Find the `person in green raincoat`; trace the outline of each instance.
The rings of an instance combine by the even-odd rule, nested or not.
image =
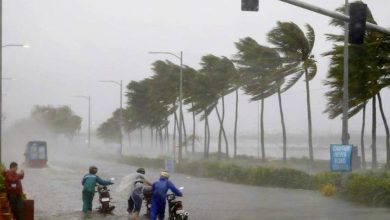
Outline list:
[[[83,207],[82,211],[85,213],[90,212],[92,212],[92,202],[94,197],[96,184],[99,184],[104,186],[114,184],[110,181],[101,179],[100,177],[96,175],[98,170],[96,166],[91,166],[89,169],[89,173],[84,176],[82,180],[83,189],[82,193]]]

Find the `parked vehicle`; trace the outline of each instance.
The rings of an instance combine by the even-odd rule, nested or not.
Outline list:
[[[44,141],[32,141],[28,142],[26,147],[25,156],[26,164],[32,167],[45,167],[47,164],[48,159],[47,148],[47,143]]]

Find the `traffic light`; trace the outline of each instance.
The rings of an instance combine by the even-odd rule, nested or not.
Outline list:
[[[258,11],[259,5],[259,0],[241,0],[241,10],[244,11]]]
[[[349,25],[349,42],[353,44],[363,44],[366,28],[367,7],[367,5],[361,2],[350,3],[349,14],[350,18]]]

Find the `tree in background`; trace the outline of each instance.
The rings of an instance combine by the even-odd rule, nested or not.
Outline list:
[[[69,106],[54,107],[50,106],[35,106],[31,113],[31,118],[41,126],[45,128],[48,132],[56,136],[63,135],[71,141],[72,141],[75,135],[80,131],[82,119],[78,116],[74,114]]]
[[[116,109],[118,110],[115,110],[111,117],[104,122],[98,127],[97,132],[98,137],[102,139],[106,142],[120,143],[120,137],[121,139],[120,132],[120,124],[119,126],[120,118],[120,109]]]

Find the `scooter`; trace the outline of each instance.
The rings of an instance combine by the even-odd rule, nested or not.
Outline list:
[[[106,186],[97,185],[97,190],[99,197],[100,207],[97,208],[100,213],[109,214],[115,209],[115,206],[109,204],[112,200],[112,198],[110,196],[110,189]],[[115,179],[111,178],[111,182],[112,181]]]
[[[168,219],[171,220],[188,220],[189,213],[184,210],[183,207],[182,201],[178,200],[176,200],[176,195],[174,194],[168,194],[167,197],[168,204],[169,210],[169,215]],[[183,187],[180,187],[180,190],[183,190]]]

